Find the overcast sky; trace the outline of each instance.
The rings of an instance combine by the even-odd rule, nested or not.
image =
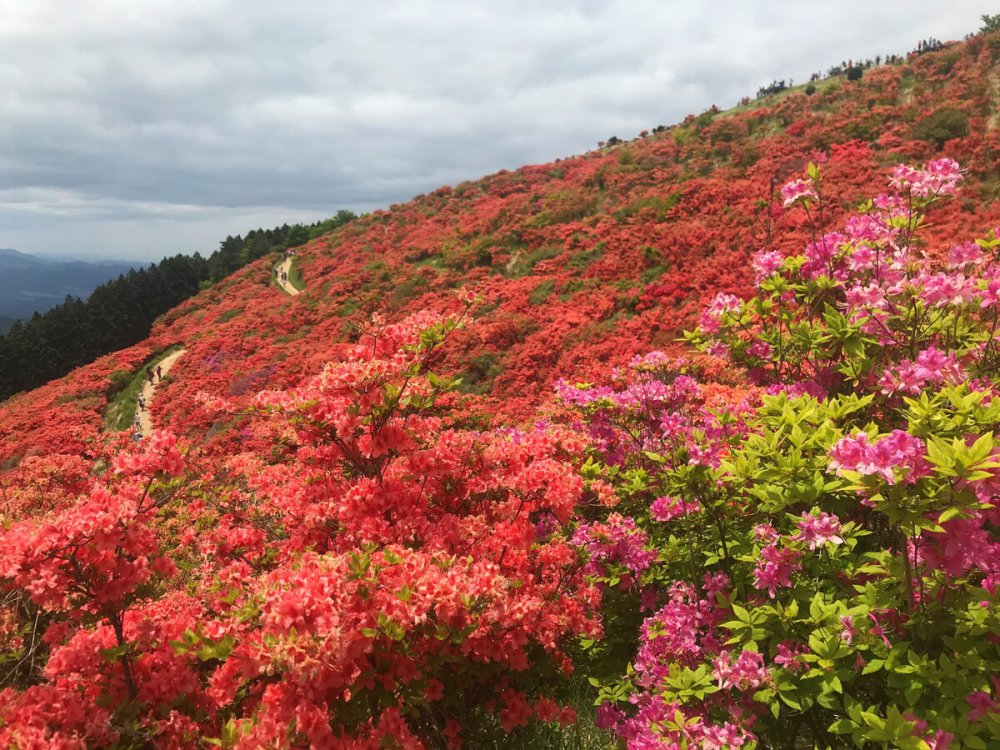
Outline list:
[[[981,14],[1000,10],[994,2],[967,0],[834,1],[698,0],[316,1],[184,0],[7,0],[0,4],[0,245],[28,252],[151,260],[177,252],[211,252],[226,235],[285,222],[320,220],[345,207],[360,212],[390,205],[446,184],[586,151],[613,134],[625,138],[716,104],[725,109],[777,77],[801,80],[844,59],[907,52],[920,38],[958,39],[979,28]]]

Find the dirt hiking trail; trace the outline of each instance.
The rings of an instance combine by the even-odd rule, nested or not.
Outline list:
[[[159,381],[151,382],[147,379],[141,391],[145,406],[139,411],[140,417],[140,430],[142,437],[148,437],[153,428],[150,409]],[[183,348],[170,354],[153,366],[154,371],[159,368],[161,377],[167,374],[177,360],[187,351]]]
[[[277,268],[277,280],[279,285],[291,296],[296,296],[302,291],[294,287],[291,283],[289,279],[291,272],[291,268],[293,257],[287,257]]]

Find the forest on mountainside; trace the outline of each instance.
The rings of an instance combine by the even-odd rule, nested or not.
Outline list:
[[[144,268],[133,270],[97,287],[85,301],[71,297],[45,313],[36,314],[26,321],[12,322],[5,335],[0,335],[0,401],[18,392],[32,389],[110,352],[133,345],[147,336],[155,319],[197,293],[206,285],[218,282],[243,266],[267,255],[301,245],[356,218],[353,212],[342,210],[330,219],[309,225],[297,224],[249,231],[245,236],[228,236],[206,260],[198,254],[173,256]]]

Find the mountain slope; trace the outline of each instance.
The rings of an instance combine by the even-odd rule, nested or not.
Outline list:
[[[483,393],[510,418],[523,417],[548,396],[556,377],[582,379],[651,347],[670,347],[706,297],[720,290],[747,291],[748,259],[772,231],[788,249],[805,240],[803,220],[767,203],[773,184],[800,174],[809,158],[820,159],[833,201],[877,190],[887,165],[902,161],[919,162],[945,151],[968,169],[965,197],[936,213],[933,236],[947,236],[959,224],[989,228],[1000,221],[1000,188],[996,41],[977,38],[869,71],[860,82],[839,77],[820,82],[811,97],[802,87],[719,114],[705,113],[648,137],[544,165],[531,166],[442,189],[366,217],[305,246],[295,261],[307,288],[294,301],[269,284],[271,259],[262,259],[165,315],[146,343],[101,360],[52,385],[7,403],[0,426],[0,450],[6,458],[59,448],[67,431],[96,436],[110,371],[137,363],[153,352],[182,341],[190,351],[161,404],[160,422],[196,436],[208,429],[193,397],[201,391],[239,398],[265,386],[285,386],[318,369],[372,311],[397,316],[410,309],[447,307],[452,288],[474,288],[487,302],[475,323],[463,332],[449,364],[464,377],[466,390]],[[945,139],[931,127],[944,109],[959,117],[958,138]]]

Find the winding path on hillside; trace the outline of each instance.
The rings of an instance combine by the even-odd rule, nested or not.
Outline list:
[[[143,438],[150,435],[153,428],[151,417],[151,405],[158,383],[151,382],[147,379],[143,386],[142,393],[145,406],[140,411],[140,431]],[[170,354],[153,366],[154,371],[159,366],[161,376],[166,375],[175,363],[186,350],[182,348]]]
[[[296,296],[302,291],[294,287],[290,281],[291,269],[293,257],[287,257],[277,268],[277,280],[279,285],[291,296]],[[288,280],[283,280],[287,278]]]

